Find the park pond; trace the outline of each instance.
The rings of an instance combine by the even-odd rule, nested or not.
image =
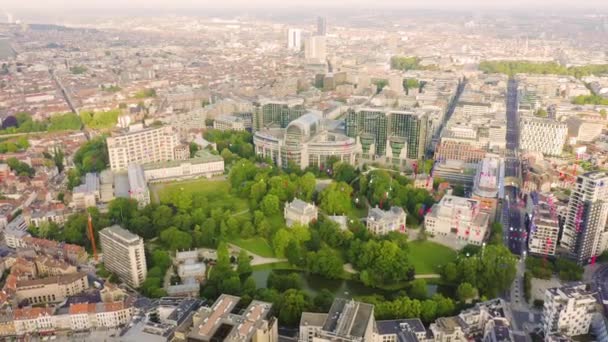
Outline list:
[[[265,288],[267,285],[267,280],[271,272],[290,273],[296,272],[300,277],[302,285],[302,290],[310,296],[314,296],[323,289],[327,289],[337,297],[348,298],[378,294],[383,295],[387,298],[398,292],[379,289],[366,286],[362,283],[355,280],[333,279],[328,279],[315,274],[299,271],[263,269],[253,270],[252,276],[258,288]],[[440,286],[433,284],[427,284],[429,297],[439,292],[445,295],[451,295],[452,289],[448,287]]]

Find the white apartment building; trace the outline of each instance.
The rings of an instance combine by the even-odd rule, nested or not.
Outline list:
[[[301,37],[302,39],[302,30],[300,29],[290,28],[288,31],[288,42],[287,46],[289,50],[298,51],[302,50],[301,49],[302,43]]]
[[[305,60],[318,63],[324,63],[326,58],[326,37],[322,36],[312,36],[305,40]]]
[[[608,173],[600,171],[595,171],[583,174],[577,177],[575,185],[573,186],[568,204],[562,238],[560,243],[562,247],[566,248],[576,259],[579,264],[585,264],[590,262],[592,258],[599,255],[608,248],[608,233],[606,225],[608,218]]]
[[[14,321],[15,333],[18,335],[23,335],[29,333],[42,333],[54,330],[53,308],[34,307],[30,308],[15,309],[14,316]]]
[[[361,342],[374,341],[375,333],[374,305],[355,301],[351,299],[335,298],[328,314],[320,313],[311,313],[305,312],[301,315],[299,342],[333,341],[354,342]]]
[[[540,255],[554,256],[556,250],[559,231],[559,224],[557,218],[557,212],[552,213],[548,204],[544,203],[540,203],[533,212],[533,215],[528,242],[528,249],[530,253]]]
[[[378,235],[384,235],[394,231],[405,233],[406,227],[406,213],[401,207],[391,207],[387,212],[377,207],[376,207],[369,210],[366,221],[367,229],[372,233]]]
[[[240,117],[231,115],[220,115],[214,119],[213,124],[213,128],[219,130],[245,131],[248,126],[246,120]]]
[[[542,318],[543,329],[546,335],[558,333],[568,336],[574,336],[588,334],[592,319],[596,311],[596,300],[593,293],[589,290],[588,285],[580,283],[576,283],[557,288],[546,289]]]
[[[403,341],[408,342],[413,341],[422,342],[427,340],[427,332],[421,320],[417,318],[411,319],[402,319],[390,320],[376,321],[376,328],[374,334],[374,342],[399,342]]]
[[[568,130],[567,124],[549,119],[530,117],[525,117],[520,120],[520,148],[523,150],[542,153],[546,155],[555,156],[560,156],[567,138]]]
[[[117,274],[119,278],[132,287],[137,288],[146,280],[147,270],[143,239],[140,237],[117,225],[102,229],[99,234],[103,256],[103,261],[106,269]]]
[[[74,331],[88,330],[92,328],[114,328],[129,323],[132,316],[132,307],[122,302],[113,302],[105,303],[101,302],[99,303],[83,303],[71,304],[66,314],[54,316],[59,319],[63,316],[69,317],[69,328]]]
[[[425,217],[425,228],[430,234],[454,238],[468,244],[481,245],[488,234],[489,214],[481,211],[480,200],[466,198],[450,195],[445,195],[439,203],[433,205],[430,212]]]
[[[88,278],[86,273],[80,272],[71,274],[35,279],[20,280],[16,284],[16,289],[15,291],[16,299],[20,302],[27,299],[30,304],[38,304],[60,302],[71,296],[79,294],[89,288]]]
[[[6,225],[3,231],[0,230],[2,236],[5,244],[10,248],[16,249],[16,248],[25,246],[23,239],[30,236],[30,234],[27,230],[28,226],[23,216],[24,215],[19,215]]]
[[[271,303],[253,300],[241,314],[231,312],[234,310],[241,298],[231,295],[223,294],[210,306],[202,306],[192,317],[192,327],[187,335],[187,340],[192,342],[199,341],[210,341],[219,340],[216,336],[223,334],[221,341],[258,341],[263,342],[278,341],[278,321],[269,315],[272,307]]]
[[[141,164],[172,160],[176,159],[175,154],[175,148],[179,146],[178,134],[169,126],[164,126],[156,128],[143,128],[142,124],[130,126],[130,131],[121,135],[107,138],[107,142],[110,165],[112,171],[126,170],[130,164]]]
[[[434,341],[439,342],[463,342],[467,341],[465,334],[458,318],[459,317],[441,317],[436,319],[436,321],[429,326],[429,330],[433,333]]]
[[[142,208],[149,204],[150,204],[150,194],[145,177],[144,172],[141,166],[132,164],[128,166],[128,177],[130,190],[129,191],[130,198],[135,200],[138,202],[138,206]]]
[[[308,203],[296,198],[291,202],[286,202],[284,209],[284,216],[287,226],[290,227],[294,224],[299,224],[306,225],[318,219],[318,211],[317,207],[313,204]]]

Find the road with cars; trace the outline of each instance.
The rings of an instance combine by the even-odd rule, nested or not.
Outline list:
[[[520,207],[523,202],[520,198],[520,194],[519,187],[521,183],[521,165],[518,152],[519,146],[519,124],[517,90],[517,81],[510,79],[508,84],[506,110],[507,121],[506,144],[507,150],[505,158],[505,178],[518,179],[520,184],[505,183],[505,196],[502,207],[503,239],[505,244],[514,254],[521,255],[526,249],[527,232],[524,223],[524,219],[522,211]]]

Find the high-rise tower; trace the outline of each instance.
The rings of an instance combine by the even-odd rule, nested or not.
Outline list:
[[[561,242],[561,246],[566,248],[576,259],[577,263],[584,264],[591,262],[593,258],[600,254],[606,249],[608,242],[608,234],[606,225],[608,217],[608,173],[597,171],[586,173],[577,177],[576,183],[571,193]]]
[[[99,234],[103,255],[103,261],[107,270],[117,274],[122,281],[135,288],[140,287],[146,278],[147,272],[146,260],[144,248],[144,243],[142,238],[117,225],[102,229]]]
[[[301,50],[302,42],[301,37],[303,32],[299,29],[293,29],[293,28],[288,30],[288,49],[290,50],[299,51]]]
[[[327,33],[327,25],[326,18],[324,17],[319,16],[318,18],[317,16],[317,35],[321,36],[325,36]]]

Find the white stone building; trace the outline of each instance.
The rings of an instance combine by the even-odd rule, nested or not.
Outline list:
[[[187,160],[177,160],[146,164],[142,165],[144,175],[147,182],[156,182],[171,181],[187,179],[193,179],[201,177],[205,177],[209,178],[216,175],[220,175],[224,173],[224,161],[222,157],[205,152],[199,151],[195,157]]]
[[[285,203],[284,212],[284,216],[287,226],[290,227],[295,224],[299,224],[306,225],[318,219],[318,211],[317,207],[313,204],[305,202],[295,197],[292,202]]]
[[[434,205],[425,217],[425,229],[429,234],[455,238],[465,243],[470,244],[481,245],[486,237],[488,232],[489,220],[489,214],[481,211],[479,200],[465,198],[451,195],[447,195],[442,198],[440,202]]]
[[[401,207],[391,207],[388,211],[384,211],[377,207],[376,207],[369,210],[366,222],[367,229],[374,234],[379,235],[384,235],[394,231],[403,233],[406,229],[406,213]]]

